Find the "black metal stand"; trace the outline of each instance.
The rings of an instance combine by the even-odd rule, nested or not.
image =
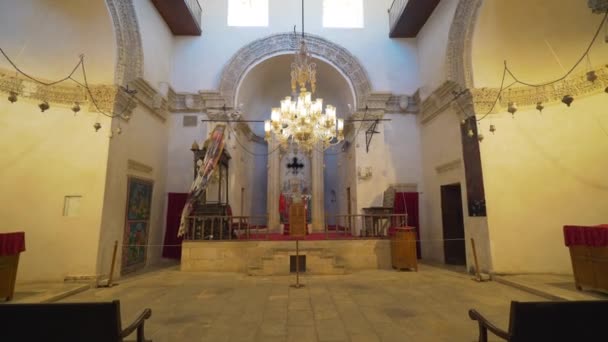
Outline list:
[[[296,288],[301,288],[305,286],[299,282],[299,273],[300,269],[299,268],[299,239],[296,239],[296,284],[290,285],[292,287],[298,289]]]

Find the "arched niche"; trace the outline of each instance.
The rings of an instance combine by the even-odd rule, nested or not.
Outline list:
[[[274,35],[254,41],[240,49],[231,59],[225,67],[222,73],[220,85],[220,92],[226,98],[227,102],[237,106],[237,94],[241,83],[250,70],[254,69],[261,62],[280,55],[293,54],[299,47],[300,36],[290,33],[284,33]],[[306,34],[305,38],[310,52],[314,57],[331,65],[348,81],[358,107],[362,107],[371,90],[371,84],[365,70],[356,57],[344,48],[321,37]]]

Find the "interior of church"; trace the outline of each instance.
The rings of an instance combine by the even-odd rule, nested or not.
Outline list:
[[[552,340],[551,336],[596,342],[608,313],[608,0],[19,0],[0,0],[0,227],[0,329],[14,338],[80,341],[95,334],[99,341],[282,341],[432,341],[489,340],[525,341]],[[20,328],[27,322],[46,322],[30,335]]]

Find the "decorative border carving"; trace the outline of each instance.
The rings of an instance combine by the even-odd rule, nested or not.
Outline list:
[[[460,85],[452,81],[446,81],[421,103],[421,123],[426,124],[446,110],[450,105],[454,97],[454,92],[457,92],[461,89]]]
[[[125,85],[139,78],[143,77],[143,52],[140,32],[137,18],[133,2],[133,0],[106,0],[106,4],[114,25],[115,35],[116,35],[117,61],[115,71],[115,83],[119,85]]]
[[[154,169],[152,167],[137,161],[130,159],[128,159],[128,170],[136,171],[145,173],[150,174],[152,173]]]
[[[135,98],[146,107],[159,119],[164,122],[166,121],[168,114],[168,101],[156,90],[146,81],[142,78],[139,78],[134,81],[129,83],[132,88],[137,91]]]
[[[457,159],[447,163],[445,163],[435,167],[436,172],[439,174],[445,173],[449,171],[460,169],[462,165],[462,161],[461,159]]]
[[[480,8],[483,0],[460,0],[450,29],[448,43],[446,61],[447,79],[460,85],[464,88],[469,88],[473,87],[473,73],[471,53],[472,45],[472,40]]]
[[[588,0],[588,6],[591,10],[592,8],[593,13],[604,13],[608,11],[608,0]]]
[[[221,94],[225,97],[227,104],[233,105],[239,83],[251,66],[268,57],[282,53],[293,53],[297,50],[300,37],[291,33],[283,33],[256,40],[240,49],[232,58],[224,68],[222,75],[219,89]],[[354,89],[358,107],[364,107],[368,95],[372,89],[367,73],[357,58],[344,48],[319,36],[307,34],[305,38],[310,52],[314,56],[320,57],[328,61],[341,71],[349,80]]]

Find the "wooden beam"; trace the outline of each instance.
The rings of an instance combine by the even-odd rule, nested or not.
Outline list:
[[[396,17],[396,22],[391,23],[391,30],[389,36],[391,38],[415,38],[421,29],[427,21],[439,3],[440,0],[409,0],[403,9],[402,13]],[[399,10],[398,6],[393,6],[390,10]],[[395,2],[404,1],[402,0],[396,0]]]
[[[167,24],[174,35],[199,36],[202,34],[201,23],[200,25],[201,15],[201,9],[197,0],[151,0]]]

